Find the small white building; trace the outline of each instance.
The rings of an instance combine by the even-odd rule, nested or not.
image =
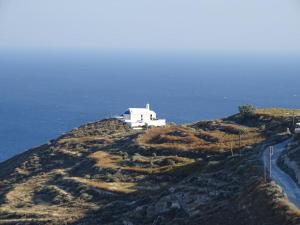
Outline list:
[[[145,126],[155,127],[164,126],[166,125],[166,120],[164,119],[157,119],[156,114],[154,111],[150,110],[150,106],[148,103],[145,108],[130,108],[119,118],[123,121],[129,125],[129,127],[133,128],[137,128]]]
[[[300,133],[300,123],[296,123],[294,131],[297,135],[298,134]]]

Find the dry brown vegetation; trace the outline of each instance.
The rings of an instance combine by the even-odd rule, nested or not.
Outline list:
[[[106,182],[99,180],[87,179],[78,177],[74,177],[70,178],[87,185],[91,187],[97,188],[97,189],[111,192],[115,193],[119,193],[126,194],[131,193],[137,191],[135,187],[136,183],[124,182]]]
[[[252,128],[246,128],[241,126],[219,122],[216,126],[212,126],[206,130],[202,129],[203,124],[195,124],[191,127],[183,126],[172,126],[161,128],[153,128],[147,131],[147,132],[137,139],[137,145],[153,149],[168,149],[180,151],[215,151],[217,152],[234,150],[259,143],[263,140],[263,138],[258,129]]]
[[[72,144],[83,143],[90,142],[105,143],[107,144],[112,143],[112,140],[108,138],[101,136],[89,136],[87,137],[79,137],[65,138],[58,140],[58,143],[61,144],[67,144],[65,143]]]
[[[126,224],[165,225],[209,225],[213,224],[228,225],[251,225],[255,224],[290,225],[298,224],[299,214],[286,201],[284,197],[276,187],[262,182],[262,171],[259,159],[259,143],[264,140],[259,127],[247,127],[228,121],[206,121],[184,126],[171,126],[138,131],[132,130],[120,121],[112,119],[84,125],[42,146],[0,164],[0,224],[56,225],[64,224],[77,225],[94,225],[98,224],[115,225]],[[226,154],[232,149],[236,151],[240,150],[241,154]],[[267,217],[259,212],[270,212]]]
[[[295,122],[300,121],[300,110],[298,109],[273,108],[269,109],[257,109],[255,114],[249,117],[240,115],[242,114],[237,114],[230,117],[226,120],[233,121],[237,123],[242,124],[249,127],[259,128],[265,137],[270,138],[274,137],[278,134],[286,132],[288,128],[292,130]]]
[[[90,156],[94,161],[95,159],[96,164],[95,165],[101,168],[112,168],[114,169],[119,168],[118,163],[122,161],[122,157],[119,155],[114,155],[104,151],[97,151],[90,155]]]
[[[110,153],[102,151],[97,151],[90,156],[96,163],[95,165],[100,168],[112,169],[116,169],[120,171],[129,171],[136,172],[144,174],[153,174],[164,173],[196,162],[194,161],[196,160],[188,158],[175,156],[144,156],[139,154],[135,154],[131,156],[127,156],[125,157],[115,153]]]
[[[265,115],[275,117],[287,117],[296,116],[300,116],[300,109],[296,109],[278,108],[269,108],[265,109],[257,109],[256,112],[259,115]]]

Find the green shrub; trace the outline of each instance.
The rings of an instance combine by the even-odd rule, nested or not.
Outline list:
[[[244,117],[250,117],[255,115],[256,113],[256,107],[253,105],[249,105],[250,104],[246,105],[243,105],[239,106],[239,110],[240,114]]]

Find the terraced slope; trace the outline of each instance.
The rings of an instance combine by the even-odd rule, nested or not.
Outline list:
[[[284,197],[274,185],[263,182],[262,169],[258,156],[260,144],[265,140],[265,136],[258,127],[248,127],[229,121],[215,121],[201,122],[184,126],[171,126],[138,131],[132,130],[118,120],[110,119],[84,125],[44,145],[26,152],[0,164],[0,224],[150,224],[222,224],[226,225],[243,224],[296,224],[300,221],[295,213],[286,206]],[[274,200],[281,201],[279,205],[274,204]],[[257,200],[254,196],[261,196]]]

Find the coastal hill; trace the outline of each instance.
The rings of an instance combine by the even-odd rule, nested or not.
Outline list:
[[[281,109],[261,109],[250,115],[237,114],[220,120],[202,121],[184,125],[169,125],[165,127],[136,130],[131,129],[124,123],[116,119],[107,119],[81,126],[39,147],[31,149],[0,164],[0,224],[28,224],[32,225],[49,224],[75,224],[132,225],[142,224],[149,225],[169,224],[206,225],[218,224],[223,225],[253,225],[262,224],[269,225],[300,224],[300,211],[288,201],[280,188],[273,182],[264,179],[264,171],[261,159],[262,147],[288,139],[287,127],[290,127],[298,113],[291,110]]]

